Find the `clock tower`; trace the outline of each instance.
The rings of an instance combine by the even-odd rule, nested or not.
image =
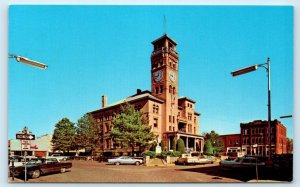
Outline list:
[[[177,43],[166,34],[152,42],[153,46],[153,51],[151,55],[151,87],[152,95],[163,100],[164,104],[162,110],[162,115],[163,131],[177,131],[178,129],[177,123],[178,107],[178,61],[179,57],[176,48]]]

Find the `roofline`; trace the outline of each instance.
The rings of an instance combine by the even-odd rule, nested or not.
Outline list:
[[[200,113],[199,113],[195,111],[194,110],[194,114],[200,116],[202,114]]]
[[[89,112],[87,113],[96,113],[102,111],[108,110],[114,108],[116,108],[127,102],[130,103],[136,102],[142,100],[146,99],[159,102],[160,103],[164,103],[164,101],[159,99],[155,97],[156,98],[151,98],[147,95],[141,98],[135,99],[130,101],[126,101],[126,99],[131,98],[129,97],[125,99],[124,100],[123,102],[113,105],[108,106],[100,109]]]
[[[177,99],[179,100],[183,100],[184,99],[189,101],[193,103],[195,103],[197,102],[187,97],[181,97]]]
[[[219,135],[219,137],[227,136],[238,135],[240,136],[242,134],[239,133],[237,134],[229,134]]]
[[[166,34],[164,34],[164,35],[153,41],[151,42],[154,46],[154,42],[155,43],[160,40],[164,38],[167,38],[171,41],[176,45],[177,45],[177,42],[176,42]]]
[[[245,126],[260,125],[266,125],[268,124],[268,120],[254,120],[254,121],[246,123],[240,123],[240,126]],[[276,119],[273,120],[272,119],[270,124],[272,125],[279,124],[284,125],[281,123],[282,122]]]

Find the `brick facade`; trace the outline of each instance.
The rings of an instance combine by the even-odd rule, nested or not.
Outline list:
[[[238,150],[245,155],[249,155],[268,156],[269,152],[269,140],[268,125],[268,121],[257,120],[252,122],[246,123],[240,123],[240,134],[236,134],[222,135],[220,137],[224,144],[224,148],[223,150],[224,156],[233,150]],[[287,145],[286,128],[279,120],[275,120],[271,122],[271,140],[272,154],[283,154],[287,153]],[[233,144],[237,140],[240,142],[237,144]]]
[[[242,148],[245,149],[245,153],[249,155],[253,155],[266,156],[269,154],[269,140],[268,125],[268,121],[257,120],[252,122],[246,123],[242,123],[240,124],[241,130],[241,134]],[[276,120],[272,121],[271,122],[271,148],[272,154],[284,154],[287,152],[286,149],[286,144],[287,140],[286,133],[286,126],[282,125],[280,121]]]
[[[241,144],[241,140],[240,142],[241,136],[241,134],[229,134],[227,135],[220,135],[220,138],[223,142],[224,148],[223,146],[222,154],[224,155],[233,156],[237,156],[237,152],[240,152]]]

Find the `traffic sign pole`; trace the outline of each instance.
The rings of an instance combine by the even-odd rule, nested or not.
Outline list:
[[[22,131],[18,131],[20,132],[16,134],[16,139],[20,139],[21,145],[21,150],[24,150],[24,160],[25,158],[24,166],[25,172],[24,170],[25,178],[24,182],[28,181],[27,180],[27,165],[26,167],[27,162],[26,158],[27,154],[27,150],[30,150],[30,142],[31,140],[35,140],[35,135],[30,132],[32,131],[29,131],[27,127],[24,127]]]

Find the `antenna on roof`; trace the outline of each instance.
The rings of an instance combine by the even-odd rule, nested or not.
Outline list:
[[[166,34],[166,16],[164,14],[164,34]]]

